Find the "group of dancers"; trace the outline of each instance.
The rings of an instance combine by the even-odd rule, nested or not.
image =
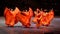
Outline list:
[[[16,23],[18,23],[18,20],[20,23],[22,23],[23,26],[25,26],[25,27],[30,27],[31,25],[30,21],[31,21],[31,18],[34,16],[34,19],[32,20],[32,22],[34,22],[36,24],[36,27],[39,27],[43,25],[45,26],[49,26],[50,22],[54,18],[54,12],[53,9],[48,12],[45,12],[46,10],[41,10],[37,8],[36,11],[33,11],[32,8],[29,7],[29,10],[27,11],[27,10],[23,10],[23,11],[19,10],[19,8],[17,7],[14,10],[6,7],[4,11],[5,23],[7,26],[14,26]],[[35,15],[35,16],[34,15]]]

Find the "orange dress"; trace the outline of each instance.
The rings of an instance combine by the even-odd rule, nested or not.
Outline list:
[[[54,14],[53,10],[49,11],[48,13],[44,13],[44,14],[40,21],[41,24],[47,26],[51,23],[49,22],[54,18]]]
[[[12,11],[6,7],[4,12],[5,20],[5,24],[8,26],[14,26],[14,23],[15,25],[18,21],[16,17],[16,15],[19,11],[17,7],[16,8],[14,11]]]
[[[34,12],[35,16],[33,20],[34,23],[35,21],[36,27],[39,27],[41,25],[40,21],[43,16],[44,12],[41,10],[37,9],[37,10],[38,11]]]
[[[54,14],[53,10],[51,10],[47,13],[46,13],[42,11],[41,11],[35,15],[33,22],[35,22],[37,27],[44,25],[44,26],[48,26],[49,25],[51,20],[54,18]]]
[[[37,21],[40,16],[40,11],[37,7],[36,11],[34,11],[34,15],[35,14],[33,21],[32,19],[32,22],[37,23],[39,21]]]
[[[30,27],[31,24],[30,24],[31,17],[33,16],[33,12],[31,8],[30,7],[28,12],[23,12],[23,14],[21,14],[20,12],[17,14],[17,18],[22,23],[23,26],[25,26],[25,27]],[[24,14],[24,15],[23,15]]]
[[[39,15],[35,17],[39,17],[37,18],[37,22],[36,27],[38,27],[42,25],[41,20],[43,16],[44,12],[42,11],[40,11]]]

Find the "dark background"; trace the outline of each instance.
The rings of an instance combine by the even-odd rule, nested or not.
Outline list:
[[[15,9],[13,8],[17,6],[20,10],[28,9],[28,7],[30,7],[34,10],[37,8],[41,9],[39,8],[48,9],[49,10],[53,8],[54,10],[55,16],[60,16],[60,1],[58,0],[0,0],[0,16],[4,16],[3,15],[5,7],[11,8]]]

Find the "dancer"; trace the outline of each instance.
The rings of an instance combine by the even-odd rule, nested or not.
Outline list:
[[[36,27],[43,26],[41,25],[48,26],[49,25],[51,20],[53,19],[54,15],[54,14],[53,10],[51,10],[48,12],[44,12],[41,10],[42,11],[38,10],[40,11],[39,14],[37,9],[37,12],[34,14],[36,14],[33,21],[34,22],[36,23]]]
[[[36,27],[42,26],[41,25],[40,21],[44,13],[42,9],[40,11],[37,7],[36,12],[34,12],[35,16],[33,20],[34,23],[36,23]]]
[[[30,23],[31,18],[33,15],[33,11],[30,7],[29,10],[30,11],[22,12],[22,15],[20,11],[17,15],[17,19],[21,22],[23,26],[28,27],[30,27],[31,24]],[[23,16],[23,14],[24,14],[24,15]]]
[[[14,26],[14,23],[15,25],[18,21],[16,17],[16,15],[19,11],[20,10],[16,7],[14,11],[9,9],[6,7],[4,13],[5,20],[5,24],[8,26]]]
[[[50,11],[45,13],[40,22],[41,23],[45,26],[49,26],[50,25],[50,21],[54,18],[54,12],[55,11],[51,10]]]

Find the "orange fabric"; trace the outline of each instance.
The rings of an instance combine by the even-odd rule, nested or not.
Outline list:
[[[48,12],[44,18],[43,16],[41,20],[43,24],[44,25],[49,25],[51,20],[54,18],[54,12],[52,10]]]
[[[51,20],[54,18],[54,14],[53,10],[51,10],[47,13],[46,13],[42,11],[41,11],[35,15],[33,22],[35,22],[37,27],[41,26],[42,25],[49,25]],[[38,15],[37,16],[37,14],[38,14]]]
[[[15,22],[16,24],[18,20],[17,21],[16,14],[19,12],[17,6],[16,8],[13,12],[9,9],[6,7],[4,12],[5,20],[5,24],[8,26],[14,26]]]
[[[20,13],[17,14],[17,19],[21,22],[23,26],[28,27],[30,27],[30,20],[33,15],[33,12],[31,8],[30,7],[29,11],[24,13],[26,15],[24,15]]]
[[[31,18],[33,15],[33,11],[30,7],[28,12],[22,12],[16,7],[17,8],[13,11],[9,9],[6,7],[4,12],[5,20],[5,24],[8,26],[14,26],[19,20],[21,22],[23,26],[28,27],[30,27],[31,24],[30,23]],[[41,12],[38,8],[36,13],[35,11],[35,16],[33,22],[35,22],[37,27],[42,26],[40,25],[45,25],[43,26],[48,25],[49,25],[51,20],[54,18],[54,12],[55,11],[51,10],[50,11],[46,13],[42,11]],[[21,15],[21,13],[22,13],[22,14]]]

